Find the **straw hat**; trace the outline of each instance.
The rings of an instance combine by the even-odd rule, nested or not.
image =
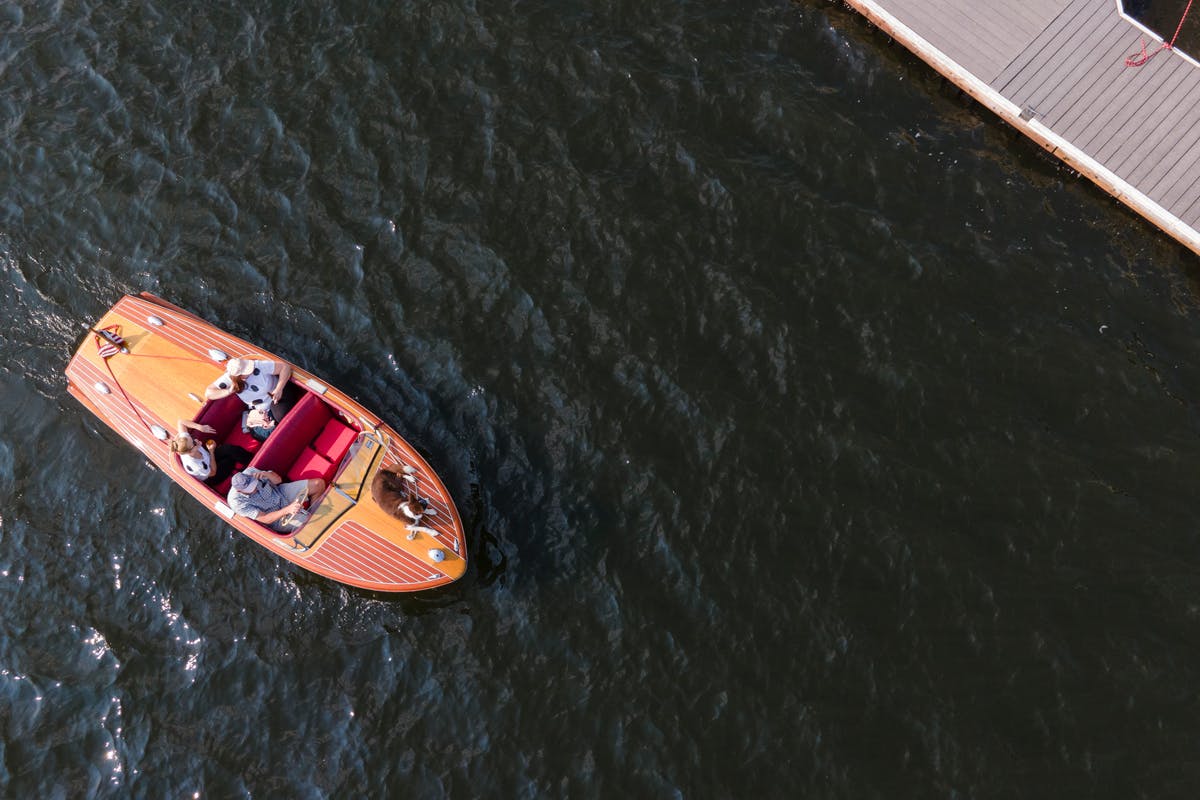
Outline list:
[[[254,364],[253,360],[246,358],[230,358],[226,364],[226,372],[230,375],[248,375],[252,373],[254,369]]]

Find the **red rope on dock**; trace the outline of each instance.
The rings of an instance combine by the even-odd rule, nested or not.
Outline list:
[[[1164,50],[1172,50],[1193,4],[1193,0],[1188,0],[1187,4],[1177,27],[1169,43],[1164,41],[1156,51],[1147,53],[1145,40],[1142,36],[1141,54],[1132,54],[1125,59],[1125,66],[1130,67],[1139,67],[1145,64],[1155,55]]]

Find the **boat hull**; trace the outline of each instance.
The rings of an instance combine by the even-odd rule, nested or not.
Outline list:
[[[125,296],[92,327],[97,330],[118,326],[128,351],[103,358],[92,334],[86,336],[66,369],[70,394],[196,499],[236,529],[278,555],[323,577],[356,587],[383,592],[413,592],[453,583],[466,572],[467,554],[463,524],[451,496],[430,465],[393,428],[349,396],[293,364],[292,383],[301,390],[307,403],[354,433],[354,441],[330,475],[330,490],[311,508],[312,520],[293,535],[281,535],[252,520],[232,513],[224,496],[186,473],[163,435],[174,432],[178,419],[193,420],[210,408],[202,399],[205,387],[224,372],[219,355],[286,361],[225,332],[194,315],[152,295]],[[384,511],[371,497],[369,484],[380,469],[401,470],[434,512],[414,527]],[[286,417],[273,437],[281,435],[290,418]]]

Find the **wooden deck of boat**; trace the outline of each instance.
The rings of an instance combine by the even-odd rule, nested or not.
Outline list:
[[[1178,50],[1164,50],[1139,67],[1126,66],[1126,57],[1141,50],[1143,36],[1151,53],[1160,41],[1123,12],[1118,0],[922,0],[847,0],[848,4],[993,111],[1186,246],[1200,254],[1200,64]]]
[[[336,388],[323,386],[323,399],[370,427],[382,431],[389,443],[380,465],[410,467],[419,492],[437,514],[422,518],[419,534],[409,540],[407,528],[366,498],[306,551],[293,550],[278,536],[253,521],[232,515],[222,498],[185,473],[178,460],[151,430],[156,425],[173,432],[176,419],[192,419],[199,408],[196,397],[223,369],[209,356],[209,349],[279,360],[274,356],[183,311],[158,305],[146,298],[128,296],[120,300],[96,325],[119,324],[130,350],[105,361],[86,337],[66,369],[72,395],[209,509],[221,515],[232,526],[279,555],[310,570],[343,583],[379,591],[413,591],[443,585],[462,576],[466,565],[465,535],[460,516],[442,482],[416,450],[374,414]],[[434,547],[444,550],[445,560],[437,564],[424,557]],[[295,381],[314,377],[293,364]],[[150,324],[151,315],[166,319],[165,324]]]

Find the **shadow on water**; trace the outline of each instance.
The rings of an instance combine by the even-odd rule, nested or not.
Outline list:
[[[468,550],[470,558],[468,575],[464,579],[474,574],[479,585],[483,587],[490,587],[505,574],[508,560],[495,536],[490,532],[485,523],[487,517],[480,484],[472,483],[470,489],[470,504],[471,512],[465,527],[468,533]],[[476,470],[473,462],[472,471]]]
[[[345,592],[345,597],[381,603],[388,607],[399,611],[403,617],[418,616],[450,608],[463,602],[463,598],[460,585],[463,579],[447,586],[413,593],[397,593],[381,592],[341,585],[331,580],[299,568],[292,577],[297,588],[306,591],[310,589],[316,592]]]

